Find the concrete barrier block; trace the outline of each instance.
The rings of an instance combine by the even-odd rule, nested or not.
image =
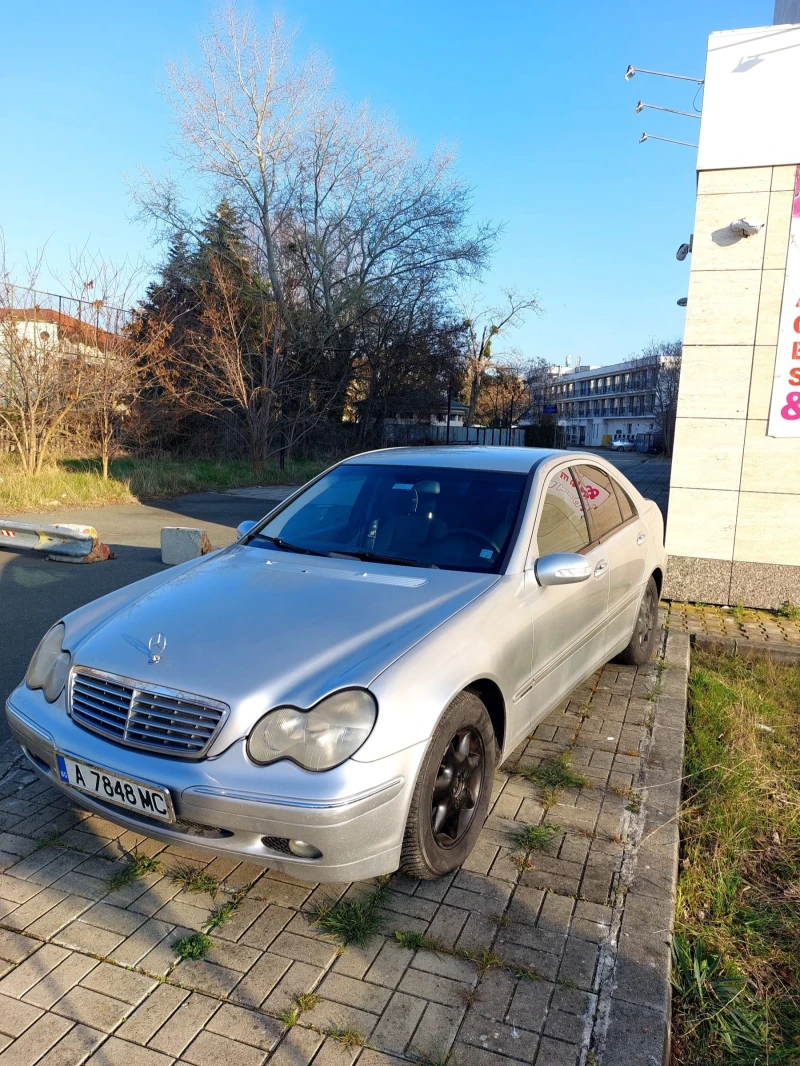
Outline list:
[[[161,531],[161,549],[162,563],[170,565],[176,565],[204,555],[213,550],[205,530],[200,528],[190,527],[163,527]]]

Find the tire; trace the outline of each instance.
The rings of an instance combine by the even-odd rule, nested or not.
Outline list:
[[[658,629],[658,591],[655,579],[651,576],[646,586],[630,642],[615,658],[615,662],[630,665],[644,665],[649,661],[656,645]]]
[[[470,853],[484,824],[488,810],[497,751],[496,738],[485,705],[474,693],[465,691],[455,697],[440,720],[422,762],[410,806],[399,868],[412,877],[428,880],[438,878],[460,866]],[[435,819],[438,823],[438,832],[434,828]]]

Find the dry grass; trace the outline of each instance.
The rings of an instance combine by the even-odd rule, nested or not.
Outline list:
[[[693,656],[682,819],[682,845],[673,964],[673,1061],[681,1066],[732,1066],[736,1064],[784,1064],[800,1062],[800,740],[800,667],[700,653]]]
[[[220,491],[233,487],[257,484],[301,484],[324,469],[329,463],[323,460],[288,461],[285,472],[279,470],[277,461],[268,461],[255,473],[248,461],[241,460],[183,459],[164,458],[115,460],[111,462],[109,478],[104,481],[100,475],[98,462],[90,459],[67,459],[50,462],[38,476],[25,476],[14,457],[0,456],[0,515],[54,511],[81,506],[96,506],[175,496],[191,492]]]

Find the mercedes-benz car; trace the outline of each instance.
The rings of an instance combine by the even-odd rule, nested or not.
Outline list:
[[[494,770],[574,687],[614,656],[628,663],[644,663],[657,643],[657,607],[665,563],[662,514],[610,465],[597,455],[522,448],[453,446],[380,450],[352,457],[321,474],[256,523],[243,523],[234,545],[119,589],[66,616],[45,635],[6,707],[12,731],[35,771],[77,803],[133,831],[258,863],[316,882],[354,880],[404,869],[417,878],[435,878],[459,866],[469,853],[486,818]]]

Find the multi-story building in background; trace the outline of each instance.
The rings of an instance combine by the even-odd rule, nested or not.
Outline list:
[[[549,381],[533,388],[532,421],[544,421],[548,416],[555,418],[558,426],[557,443],[561,446],[570,445],[601,446],[614,439],[628,439],[634,441],[638,450],[647,451],[658,444],[655,411],[656,366],[639,366],[629,362],[603,366],[553,367]]]

